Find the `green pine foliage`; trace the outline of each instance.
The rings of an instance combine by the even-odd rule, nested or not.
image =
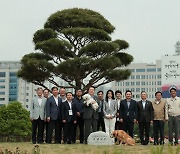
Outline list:
[[[24,55],[21,61],[22,67],[18,72],[18,76],[29,82],[39,85],[45,88],[49,88],[44,85],[45,80],[59,87],[61,86],[55,80],[57,77],[62,79],[68,83],[70,88],[78,89],[80,88],[85,92],[92,84],[96,87],[103,85],[115,80],[119,81],[127,79],[131,72],[123,67],[129,65],[133,61],[133,57],[129,54],[125,53],[125,51],[129,46],[128,42],[122,39],[112,40],[111,35],[114,32],[115,28],[110,22],[97,12],[87,9],[73,8],[59,11],[51,15],[44,24],[44,28],[36,31],[33,38],[36,52]],[[85,83],[84,81],[88,76],[89,81]]]

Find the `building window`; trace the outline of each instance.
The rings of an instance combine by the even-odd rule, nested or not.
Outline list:
[[[141,79],[145,79],[145,75],[141,75]]]
[[[147,72],[156,72],[156,68],[149,68],[148,67]]]
[[[161,88],[157,88],[157,91],[161,91]]]
[[[157,81],[157,85],[161,85],[161,81]]]
[[[145,72],[145,69],[136,69],[136,72]]]
[[[133,92],[135,92],[135,89],[133,88],[130,90]]]
[[[4,98],[0,98],[0,101],[4,101],[6,99]]]
[[[129,86],[129,82],[126,82],[125,85],[128,86]]]
[[[135,82],[131,82],[131,86],[134,86],[135,84]]]
[[[136,85],[140,85],[140,82],[136,82]]]
[[[6,77],[6,73],[4,72],[0,72],[0,77]]]
[[[29,90],[29,87],[25,88],[28,90]]]
[[[141,92],[146,90],[145,89],[145,88],[141,88]]]
[[[141,85],[145,85],[145,81],[143,81],[142,80]]]
[[[136,79],[140,79],[140,75],[136,75]]]
[[[16,77],[16,74],[18,73],[14,72],[10,72],[10,77],[13,77],[11,76]]]
[[[140,88],[136,88],[136,92],[140,92]]]
[[[132,74],[131,79],[135,79],[135,76],[133,75]]]
[[[26,93],[26,96],[29,96],[29,93]]]
[[[27,102],[30,100],[26,99],[26,103]]]
[[[136,98],[140,98],[140,95],[136,95]]]
[[[157,68],[157,71],[160,72],[161,72],[161,68]]]
[[[0,92],[0,95],[5,95],[5,92]]]
[[[157,75],[157,78],[160,79],[161,79],[161,75]]]
[[[5,87],[5,85],[0,85],[0,89],[4,89]]]
[[[5,79],[0,79],[0,82],[5,82]]]

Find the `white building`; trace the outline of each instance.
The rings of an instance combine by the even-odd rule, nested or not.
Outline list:
[[[133,98],[136,100],[139,100],[141,91],[146,91],[148,95],[148,99],[151,100],[155,98],[155,95],[154,95],[156,91],[161,91],[161,60],[157,60],[156,63],[157,64],[139,63],[132,63],[128,66],[126,67],[131,70],[131,75],[129,78],[129,79],[123,81],[117,82],[116,81],[112,82],[112,90],[116,91],[117,90],[121,90],[123,94],[123,98],[124,98],[124,94],[126,90],[131,90],[133,94]]]

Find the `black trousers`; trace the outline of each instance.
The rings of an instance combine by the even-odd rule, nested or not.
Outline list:
[[[158,143],[158,141],[159,135],[158,135],[160,131],[160,143],[164,143],[164,121],[162,120],[154,120],[153,123],[153,130],[154,138],[154,142]]]
[[[54,128],[55,130],[55,143],[61,143],[62,129],[62,122],[61,124],[60,119],[56,119],[58,120],[50,120],[49,124],[48,125],[47,141],[47,143],[51,143],[52,139],[52,135]]]
[[[149,140],[149,136],[150,126],[150,122],[139,122],[139,130],[141,143],[143,143],[148,144]],[[143,138],[145,137],[145,139]],[[145,136],[144,135],[145,133]]]
[[[74,124],[74,130],[73,137],[72,141],[75,142],[76,142],[76,137],[77,127],[79,127],[79,132],[80,130],[79,134],[80,132],[79,136],[80,135],[79,137],[80,143],[83,143],[84,139],[84,122],[83,118],[79,117],[77,117],[77,122],[78,123]]]
[[[63,129],[64,127],[63,132],[63,139],[64,143],[71,143],[72,141],[74,130],[74,125],[73,121],[68,122],[64,123],[64,125]]]
[[[85,119],[84,122],[85,128],[84,126],[85,131],[84,135],[85,133],[85,142],[87,142],[87,139],[91,132],[91,126],[92,128],[92,132],[96,132],[97,130],[97,119],[94,119],[92,116],[91,119]]]
[[[123,123],[124,131],[127,133],[133,138],[134,132],[134,122],[130,121],[128,117],[126,120],[125,119]]]
[[[45,137],[45,142],[47,142],[48,130],[48,124],[50,124],[46,121],[45,123],[44,121],[45,131],[46,129],[45,134],[46,132]]]
[[[123,123],[119,122],[121,121],[116,121],[115,126],[115,130],[124,130]]]
[[[104,119],[101,113],[99,113],[99,118],[97,124],[97,131],[100,131],[100,126],[101,128],[101,129],[104,133],[105,132],[105,128]]]
[[[44,126],[44,120],[41,120],[40,117],[36,120],[33,120],[32,123],[32,142],[35,143],[36,143],[36,141],[39,143],[43,143],[44,141],[43,140]],[[38,131],[38,135],[37,132],[37,130]],[[37,137],[36,135],[37,134]]]

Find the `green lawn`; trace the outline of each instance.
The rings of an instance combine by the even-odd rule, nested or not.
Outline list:
[[[75,153],[81,154],[81,153],[100,154],[119,154],[117,153],[127,154],[131,153],[136,154],[141,153],[139,154],[152,153],[157,154],[161,153],[166,154],[164,153],[171,154],[180,154],[180,146],[171,146],[165,145],[162,152],[157,152],[161,150],[161,146],[153,146],[152,144],[147,146],[143,146],[138,144],[135,146],[118,145],[108,146],[96,146],[77,144],[72,145],[58,144],[43,144],[39,145],[39,148],[35,148],[35,145],[32,144],[28,142],[24,143],[20,142],[13,143],[8,142],[8,143],[1,142],[0,145],[0,154],[2,154],[1,151],[3,152],[7,149],[15,153],[17,146],[20,151],[19,153],[34,153],[34,148],[35,150],[39,149],[40,151],[39,153],[47,154],[64,153],[70,153],[77,154]]]

